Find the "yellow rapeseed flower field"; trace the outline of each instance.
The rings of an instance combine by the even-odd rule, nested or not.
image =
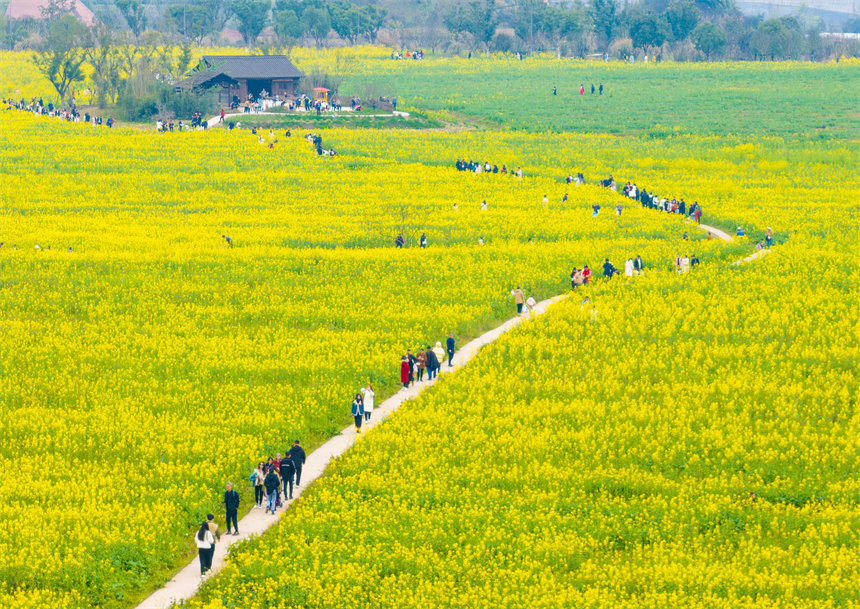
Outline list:
[[[311,448],[346,425],[351,394],[369,379],[386,395],[398,388],[397,361],[403,352],[455,332],[461,342],[513,314],[509,290],[519,284],[538,299],[567,291],[571,267],[626,259],[640,253],[647,264],[643,277],[596,282],[587,291],[598,313],[580,305],[581,293],[499,342],[358,443],[271,533],[238,547],[230,565],[192,604],[205,607],[512,606],[857,606],[858,553],[857,279],[856,143],[837,139],[687,135],[660,138],[501,132],[320,131],[339,156],[318,158],[298,131],[264,147],[246,130],[163,134],[100,128],[0,109],[0,415],[0,519],[9,533],[0,539],[0,607],[118,607],[130,604],[192,555],[191,532],[207,511],[216,511],[225,481],[237,482],[246,506],[251,502],[246,475],[257,458],[284,451],[295,436]],[[620,217],[611,212],[621,197],[593,184],[610,173],[650,191],[702,203],[707,224],[745,227],[749,236],[730,245],[711,240],[685,220],[626,203]],[[456,158],[477,158],[524,169],[525,178],[455,172]],[[737,268],[728,262],[748,253],[770,225],[779,245],[766,259]],[[672,270],[672,258],[696,252],[702,266],[681,277]],[[563,177],[580,170],[592,185],[566,185]],[[396,233],[404,232],[409,248],[393,249]],[[422,231],[430,242],[426,251],[415,247]]]

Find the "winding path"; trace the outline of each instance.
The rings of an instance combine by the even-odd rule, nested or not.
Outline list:
[[[324,473],[331,460],[343,455],[356,441],[355,427],[350,425],[309,454],[302,471],[303,485],[295,488],[293,497],[276,515],[268,515],[262,510],[253,509],[239,522],[240,536],[224,536],[217,545],[211,572],[216,573],[223,567],[228,548],[235,543],[251,536],[262,534],[270,527],[277,523],[288,507],[301,496],[303,490]],[[202,582],[196,555],[190,563],[177,573],[166,585],[155,592],[138,605],[136,609],[166,609],[195,595]],[[467,364],[481,349],[521,323],[526,317],[516,316],[468,343],[455,353],[452,367],[443,364],[439,374],[448,374]],[[405,402],[419,395],[424,389],[433,385],[436,381],[427,381],[413,385],[407,390],[402,390],[380,404],[374,409],[372,420],[363,424],[364,434],[394,413]],[[538,303],[532,310],[535,315],[541,315],[554,303],[568,296],[560,295]],[[719,229],[705,225],[697,225],[699,229],[706,231],[726,242],[733,242],[732,237]],[[762,250],[733,264],[738,264],[762,257],[771,250]]]

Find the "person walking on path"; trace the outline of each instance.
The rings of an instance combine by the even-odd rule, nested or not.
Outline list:
[[[300,485],[302,468],[306,460],[306,454],[304,450],[301,446],[298,438],[294,443],[290,450],[290,456],[295,468],[295,484],[297,487]]]
[[[292,499],[293,495],[293,488],[295,473],[295,466],[291,458],[288,456],[281,461],[279,469],[285,497],[285,499]]]
[[[435,353],[431,347],[428,344],[425,354],[426,363],[428,374],[428,381],[433,380],[438,374],[438,370],[440,366],[439,361]]]
[[[455,340],[453,336],[453,333],[449,333],[447,340],[447,342],[448,368],[452,367],[452,360],[454,356],[455,348]]]
[[[260,510],[263,506],[264,492],[265,466],[264,462],[260,461],[254,472],[253,481],[255,496],[255,508]]]
[[[410,368],[407,356],[403,355],[401,360],[400,373],[400,380],[403,385],[403,389],[408,389],[410,380]]]
[[[374,401],[375,393],[371,383],[368,383],[367,386],[361,389],[365,415],[365,420],[370,420],[375,405]]]
[[[208,563],[210,569],[212,564],[217,541],[220,541],[221,536],[219,526],[214,521],[214,515],[210,512],[207,516],[207,525],[213,537],[213,541],[209,550]]]
[[[423,350],[419,349],[416,358],[416,362],[417,382],[423,382],[424,373],[426,368],[426,355]]]
[[[231,534],[231,521],[233,530],[232,535],[236,536],[239,535],[238,528],[237,516],[240,499],[238,492],[234,490],[231,482],[227,482],[223,501],[226,513],[227,536]]]
[[[356,431],[357,435],[361,433],[361,427],[365,412],[361,394],[355,394],[355,396],[351,406],[351,412],[354,419]]]
[[[517,311],[517,314],[521,314],[525,300],[523,292],[519,285],[518,285],[513,293]]]
[[[267,494],[267,502],[266,513],[270,513],[275,514],[280,483],[280,480],[275,471],[274,465],[269,469],[264,482]]]
[[[412,353],[410,349],[407,349],[407,359],[409,366],[409,380],[410,386],[415,380],[415,371],[417,363],[417,359],[415,357]]]
[[[693,213],[693,216],[698,226],[700,224],[700,220],[702,215],[702,211],[700,206],[699,206],[697,202],[693,205],[695,205],[695,209]]]
[[[210,530],[208,521],[204,521],[195,536],[196,545],[198,549],[198,554],[201,576],[205,576],[211,567],[210,550],[214,548],[215,540]]]
[[[433,348],[433,352],[436,357],[438,364],[437,372],[436,375],[438,375],[439,368],[441,368],[442,363],[445,359],[445,350],[442,348],[441,341],[437,341],[436,345]]]

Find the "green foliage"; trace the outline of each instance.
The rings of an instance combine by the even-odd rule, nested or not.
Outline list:
[[[768,57],[772,60],[779,59],[795,58],[804,52],[806,44],[805,39],[798,23],[795,19],[786,17],[767,20],[760,23],[750,38],[750,47],[755,53],[763,57]]]
[[[84,76],[82,67],[85,60],[85,55],[81,47],[86,33],[84,26],[74,17],[68,14],[63,14],[51,23],[48,35],[42,46],[42,52],[34,55],[34,60],[40,71],[54,87],[62,103],[66,103],[66,95],[71,85],[82,80]]]
[[[230,6],[238,22],[238,29],[243,36],[247,45],[251,47],[255,45],[257,37],[266,25],[268,18],[268,11],[271,4],[266,0],[233,0]]]
[[[653,14],[642,14],[635,18],[630,27],[630,34],[634,46],[645,49],[649,46],[660,47],[669,37],[671,32],[667,23],[664,17]]]
[[[704,53],[709,61],[713,55],[719,54],[726,45],[727,39],[725,32],[717,24],[706,22],[699,25],[693,32],[692,37],[697,48]]]
[[[317,46],[321,46],[325,40],[332,28],[330,15],[327,10],[321,8],[314,7],[306,9],[302,13],[301,22],[308,33],[314,40]]]
[[[141,32],[145,31],[147,18],[146,13],[146,5],[136,0],[116,0],[116,7],[119,9],[129,28],[135,37],[139,36]]]

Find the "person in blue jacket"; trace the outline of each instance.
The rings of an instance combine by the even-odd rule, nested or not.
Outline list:
[[[356,430],[357,433],[361,433],[361,427],[364,416],[364,408],[362,394],[356,393],[351,408],[351,412],[354,419]]]

